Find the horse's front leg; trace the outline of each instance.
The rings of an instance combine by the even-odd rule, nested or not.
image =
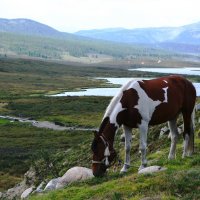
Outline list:
[[[132,133],[132,129],[126,126],[122,126],[124,127],[125,139],[125,161],[123,166],[121,170],[119,171],[122,173],[127,172],[127,171],[130,166],[130,155],[131,147]]]
[[[144,121],[143,120],[140,126],[139,125],[140,139],[140,146],[139,148],[141,152],[141,166],[139,167],[139,171],[140,170],[146,167],[147,165],[146,153],[147,149],[147,139],[148,127],[148,123]]]

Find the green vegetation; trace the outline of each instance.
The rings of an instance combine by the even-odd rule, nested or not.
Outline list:
[[[155,76],[155,73],[135,72],[127,71],[127,68],[141,66],[142,59],[135,60],[134,63],[127,64],[127,60],[120,60],[117,64],[114,62],[94,65],[88,65],[60,62],[10,58],[0,58],[0,114],[34,118],[38,120],[46,120],[63,123],[68,126],[87,127],[98,127],[101,121],[104,112],[111,98],[107,97],[52,97],[44,96],[44,94],[51,94],[68,90],[76,90],[80,88],[95,87],[103,87],[109,85],[105,81],[92,79],[95,77],[116,77]],[[115,172],[113,172],[114,168],[111,168],[107,176],[103,178],[96,178],[83,182],[72,184],[64,189],[39,196],[33,196],[32,199],[138,199],[145,197],[167,199],[199,199],[199,180],[200,162],[199,155],[200,151],[199,124],[197,124],[197,131],[195,143],[195,155],[191,158],[181,159],[182,144],[182,138],[179,142],[177,157],[176,161],[167,161],[167,155],[169,150],[170,142],[166,137],[159,139],[159,135],[160,129],[163,125],[151,128],[148,140],[148,158],[151,162],[151,165],[158,165],[168,167],[167,171],[151,175],[137,175],[137,169],[140,164],[140,156],[138,152],[138,131],[134,130],[135,137],[131,153],[132,157],[132,166],[127,175],[120,175],[118,172],[122,166],[115,164]],[[32,166],[36,168],[38,183],[55,177],[62,176],[70,167],[77,166],[91,167],[91,156],[90,147],[93,136],[93,133],[88,131],[56,131],[34,127],[30,124],[26,123],[14,122],[4,119],[0,119],[0,191],[6,190],[22,180],[24,173]],[[162,67],[173,66],[196,66],[196,63],[173,60],[169,62],[166,60],[162,62]],[[119,135],[116,138],[115,144],[120,160],[124,158],[124,144],[120,142]],[[146,59],[144,65],[154,66],[158,66],[156,60]],[[196,114],[198,120],[199,113]],[[198,76],[195,80],[199,80]]]
[[[41,200],[52,199],[71,199],[75,200],[82,199],[130,199],[138,200],[145,197],[162,199],[200,199],[200,192],[199,188],[200,184],[200,166],[199,168],[200,161],[199,157],[200,149],[200,138],[196,139],[195,144],[195,154],[192,158],[181,159],[182,147],[181,140],[180,140],[177,151],[177,156],[176,160],[169,161],[167,157],[169,149],[169,141],[166,137],[163,139],[156,138],[156,143],[149,139],[149,148],[152,144],[154,146],[148,154],[148,158],[152,165],[158,165],[167,167],[167,170],[159,173],[144,175],[137,175],[137,168],[139,165],[139,159],[136,148],[138,141],[133,141],[132,158],[132,166],[126,175],[120,175],[118,170],[116,173],[111,170],[104,178],[96,178],[86,181],[72,184],[61,190],[50,192],[41,196],[36,195],[31,198],[33,200],[37,199]],[[122,152],[123,145],[121,144],[120,148]],[[151,132],[156,131],[155,127]],[[118,143],[119,139],[115,142]],[[120,153],[121,158],[122,154]]]
[[[0,48],[2,56],[9,55],[24,55],[32,57],[37,57],[47,59],[63,59],[69,55],[77,57],[86,57],[90,55],[97,57],[102,57],[102,55],[107,55],[119,58],[124,58],[128,56],[132,56],[133,58],[146,56],[149,57],[160,57],[165,58],[175,56],[179,56],[179,55],[162,50],[154,48],[148,47],[141,47],[141,46],[116,43],[107,41],[96,40],[79,37],[71,37],[69,36],[64,39],[60,39],[44,37],[35,36],[2,32],[0,32],[0,39],[1,41]]]

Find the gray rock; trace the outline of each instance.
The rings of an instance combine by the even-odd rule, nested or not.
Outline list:
[[[33,192],[34,187],[31,187],[27,189],[21,194],[21,199],[25,199],[26,198]]]
[[[51,190],[55,190],[56,188],[56,186],[59,180],[60,180],[60,176],[59,178],[55,178],[49,181],[45,188],[44,187],[44,191]]]
[[[94,177],[91,169],[83,167],[74,167],[70,169],[61,177],[56,186],[56,189],[62,188],[69,184],[70,183],[77,181],[79,181],[89,179]]]
[[[39,193],[43,192],[43,187],[44,189],[45,182],[41,182],[40,184],[33,193]]]
[[[160,166],[151,166],[149,167],[144,168],[139,171],[138,170],[138,174],[144,174],[153,173],[161,171],[168,169]]]
[[[1,198],[9,200],[16,199],[20,198],[23,192],[27,189],[34,185],[35,177],[35,172],[32,168],[30,169],[26,172],[24,176],[24,180],[18,184],[14,187],[9,189],[4,193],[3,193]]]
[[[25,182],[26,181],[22,181],[22,182],[18,184],[14,187],[9,189],[3,194],[3,198],[11,200],[9,199],[12,199],[19,198],[21,195],[28,187]]]
[[[168,127],[166,126],[162,128],[161,128],[159,137],[161,138],[166,134],[170,132]]]

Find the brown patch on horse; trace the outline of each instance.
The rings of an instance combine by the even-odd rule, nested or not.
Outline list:
[[[131,88],[132,89],[125,90],[123,93],[123,95],[120,101],[122,105],[123,106],[121,107],[126,109],[118,113],[117,118],[117,122],[120,126],[122,123],[132,128],[137,127],[138,124],[142,124],[141,123],[142,118],[137,108],[133,108],[138,104],[139,97],[137,92],[135,89]]]
[[[193,111],[193,106],[195,103],[196,92],[192,83],[180,76],[174,76],[176,75],[173,76],[165,77],[158,80],[165,80],[169,83],[166,83],[168,88],[167,93],[168,99],[167,103],[162,103],[156,107],[156,108],[149,123],[150,125],[154,125],[159,124],[175,119],[181,112],[183,113],[185,109]],[[190,109],[187,104],[191,105],[192,106]]]
[[[154,101],[157,101],[158,100],[162,102],[165,100],[165,91],[162,89],[168,87],[168,82],[167,84],[164,80],[166,79],[154,79],[152,80],[148,80],[138,81],[138,82],[140,86],[145,92],[149,98],[150,98]],[[159,86],[159,90],[158,88]]]

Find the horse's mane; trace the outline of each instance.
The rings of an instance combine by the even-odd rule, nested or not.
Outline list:
[[[129,81],[121,87],[120,91],[117,93],[118,94],[114,96],[111,101],[106,110],[104,115],[103,120],[107,117],[109,117],[118,101],[120,100],[123,94],[123,91],[127,89],[133,81],[133,79]]]

